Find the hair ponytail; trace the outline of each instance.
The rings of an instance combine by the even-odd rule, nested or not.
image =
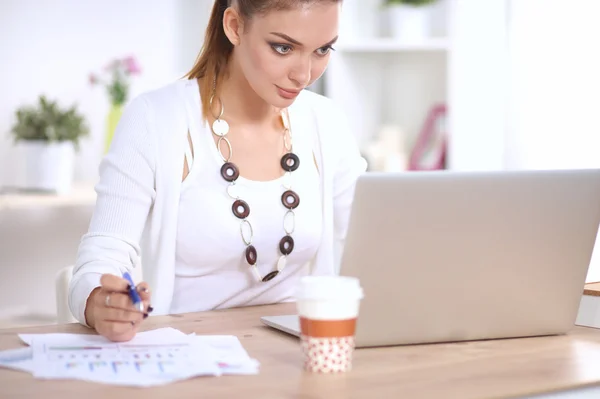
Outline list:
[[[229,0],[215,0],[207,27],[205,37],[203,48],[195,64],[191,70],[186,76],[189,79],[199,79],[203,118],[206,118],[210,113],[210,99],[213,93],[214,84],[218,85],[223,78],[223,74],[226,70],[226,66],[233,49],[233,46],[225,34],[223,23],[223,19],[225,11],[228,7]]]

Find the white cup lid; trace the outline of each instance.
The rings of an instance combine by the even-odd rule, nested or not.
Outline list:
[[[342,276],[306,276],[301,278],[296,290],[296,300],[320,300],[343,299],[362,299],[364,295],[358,279],[354,277]]]

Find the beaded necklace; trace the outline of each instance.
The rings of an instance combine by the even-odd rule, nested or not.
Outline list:
[[[247,202],[237,196],[235,192],[235,186],[240,174],[237,166],[231,161],[233,149],[231,144],[227,137],[229,130],[229,124],[222,118],[224,111],[223,103],[219,98],[220,112],[217,116],[213,112],[214,121],[211,127],[212,132],[218,139],[216,145],[223,162],[220,172],[223,179],[229,183],[226,190],[228,195],[233,199],[232,210],[233,215],[240,220],[240,231],[241,237],[246,247],[244,253],[247,264],[258,282],[268,282],[278,275],[285,267],[287,263],[287,256],[294,250],[294,242],[292,235],[295,228],[295,215],[294,211],[300,203],[300,199],[297,193],[291,189],[291,175],[299,166],[300,162],[298,156],[292,152],[292,136],[288,113],[281,110],[281,118],[283,126],[283,141],[286,152],[280,160],[280,166],[285,172],[283,179],[283,186],[286,190],[282,193],[281,200],[282,204],[287,210],[283,219],[284,235],[279,242],[279,249],[280,255],[274,270],[263,276],[258,267],[258,254],[256,248],[252,245],[253,233],[252,223],[247,219],[250,214],[250,207]],[[226,146],[228,151],[227,156],[223,155],[222,146],[223,142]],[[215,95],[210,98],[210,106],[213,111],[213,102]]]

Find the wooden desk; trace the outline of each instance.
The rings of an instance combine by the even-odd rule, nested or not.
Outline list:
[[[595,296],[600,297],[600,282],[595,282],[591,283],[585,284],[584,295],[591,296]]]
[[[75,381],[50,381],[36,380],[26,373],[0,369],[0,397],[37,398],[58,398],[77,397],[110,399],[138,397],[151,398],[164,398],[172,396],[179,398],[304,398],[411,398],[474,398],[521,397],[533,394],[600,384],[600,330],[577,326],[569,335],[561,336],[448,344],[425,345],[357,350],[353,371],[344,375],[312,375],[302,371],[297,339],[261,325],[259,316],[285,314],[295,310],[292,304],[269,306],[172,316],[150,317],[144,325],[145,330],[169,325],[187,333],[237,335],[250,354],[261,362],[261,373],[256,376],[233,376],[198,378],[161,387],[142,390]],[[90,331],[81,326],[71,325],[37,327],[18,330],[0,330],[0,350],[21,346],[16,334],[22,332],[33,333],[66,332],[81,333]]]

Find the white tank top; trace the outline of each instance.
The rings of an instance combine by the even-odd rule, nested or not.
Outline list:
[[[219,174],[223,162],[213,140],[212,133],[200,120],[199,96],[192,107],[188,107],[194,159],[188,175],[182,183],[178,220],[174,295],[171,307],[171,313],[180,313],[293,301],[295,285],[300,277],[310,273],[310,263],[317,251],[321,241],[322,227],[322,211],[319,174],[313,158],[313,142],[314,132],[294,130],[293,117],[291,122],[294,141],[294,152],[300,159],[300,166],[292,175],[292,189],[300,196],[300,204],[295,210],[294,249],[287,259],[286,267],[270,282],[257,282],[245,259],[245,245],[240,234],[240,220],[231,213],[233,200],[226,192],[228,184]],[[251,212],[248,218],[252,225],[254,234],[252,243],[258,252],[258,267],[262,277],[275,269],[280,256],[279,243],[284,234],[283,220],[286,209],[281,202],[281,195],[285,191],[283,178],[265,182],[253,181],[243,178],[244,171],[240,170],[236,195],[248,203]],[[194,114],[190,109],[199,109]],[[189,149],[185,153],[191,155]]]

